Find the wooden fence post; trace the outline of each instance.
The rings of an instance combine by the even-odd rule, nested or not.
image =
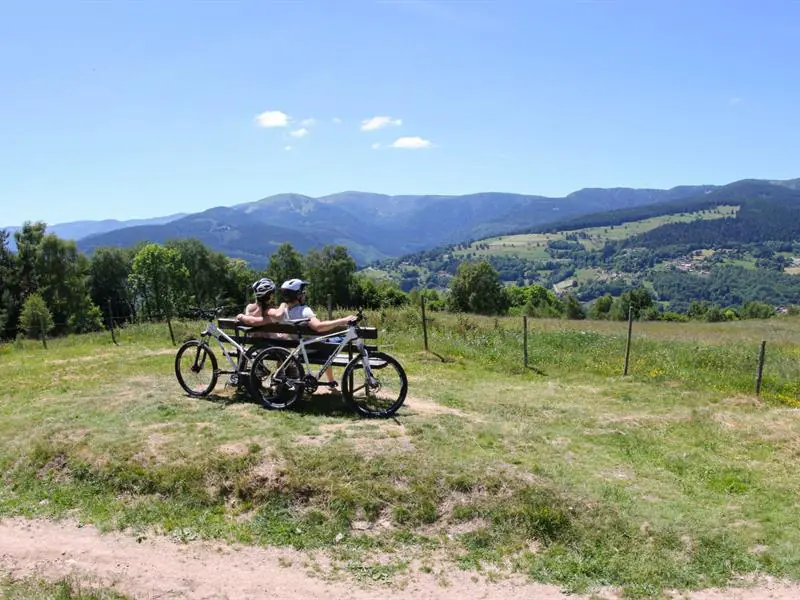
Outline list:
[[[632,330],[633,320],[633,306],[629,306],[628,321],[628,326],[626,346],[625,354],[624,371],[623,375],[626,376],[628,375],[629,363],[630,350],[631,344]]]
[[[113,314],[112,303],[110,299],[108,301],[109,324],[110,332],[111,332],[112,342],[116,345],[118,345],[115,335],[114,328],[114,319]]]
[[[764,361],[765,363],[765,355],[766,341],[762,341],[761,343],[758,362],[758,366],[756,384],[756,395],[759,396],[760,394],[762,384]]]
[[[171,340],[172,341],[172,345],[175,346],[176,344],[173,330],[171,322],[171,310],[168,309],[166,317],[167,322]]]
[[[424,351],[428,353],[428,340],[427,325],[425,313],[425,297],[421,295],[420,298],[422,319]]]
[[[528,319],[525,314],[523,317],[523,346],[524,368],[528,369]]]
[[[47,349],[46,330],[44,318],[40,316],[40,327],[41,339],[44,349]]]

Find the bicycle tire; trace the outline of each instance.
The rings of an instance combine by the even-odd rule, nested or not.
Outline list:
[[[356,399],[354,395],[355,390],[351,389],[350,382],[351,376],[355,377],[355,373],[357,369],[363,370],[363,357],[359,355],[353,358],[345,368],[342,378],[341,388],[344,399],[355,407],[360,414],[367,417],[388,417],[394,414],[403,404],[407,395],[408,385],[407,376],[401,364],[391,355],[381,352],[374,352],[369,354],[370,368],[377,380],[381,370],[391,366],[400,377],[400,388],[397,398],[391,402],[387,408],[376,410],[372,410]],[[379,391],[382,387],[379,381],[377,388]],[[365,388],[369,388],[365,380]]]
[[[210,347],[201,340],[194,339],[186,342],[177,350],[175,361],[175,372],[177,380],[183,389],[192,397],[205,397],[213,390],[216,385],[218,377],[218,365],[216,357]],[[198,390],[189,386],[181,369],[182,359],[185,353],[193,348],[197,348],[198,353],[203,352],[205,353],[201,362],[201,370],[205,365],[205,360],[208,359],[211,365],[212,373],[211,379],[208,385]],[[199,354],[193,358],[193,366],[199,356]]]
[[[247,379],[248,390],[253,400],[262,404],[268,409],[279,410],[288,408],[303,396],[304,386],[300,382],[304,375],[304,369],[295,356],[281,369],[280,367],[290,354],[288,350],[280,347],[268,347],[257,354],[251,365],[249,377]],[[271,383],[275,377],[279,380],[286,373],[297,382],[290,386],[280,382],[266,389],[262,384],[265,378],[269,378]],[[266,365],[267,361],[274,361],[273,369]]]

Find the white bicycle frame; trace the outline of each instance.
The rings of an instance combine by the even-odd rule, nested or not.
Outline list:
[[[205,329],[201,334],[201,339],[205,340],[209,337],[214,337],[218,343],[221,351],[234,371],[232,373],[238,373],[239,367],[233,360],[223,343],[223,340],[233,345],[236,349],[241,363],[246,353],[246,349],[234,340],[224,332],[219,329],[213,321],[209,321]]]
[[[355,341],[355,345],[358,352],[362,356],[364,364],[364,368],[371,385],[377,385],[371,371],[369,359],[369,354],[363,341],[358,335],[354,326],[348,326],[343,339],[321,367],[314,378],[319,379],[328,367],[329,368],[336,357],[348,343]],[[309,373],[313,375],[313,370],[309,361],[306,346],[312,345],[323,341],[330,338],[342,336],[342,332],[340,331],[315,337],[310,342],[306,342],[302,337],[299,337],[297,347],[291,351],[285,361],[278,367],[277,371],[281,371],[291,360],[299,355],[302,355],[304,366]]]

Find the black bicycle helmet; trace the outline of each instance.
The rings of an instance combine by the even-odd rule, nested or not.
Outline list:
[[[262,278],[254,283],[252,287],[256,298],[260,299],[268,296],[273,293],[276,288],[274,282],[270,279],[266,278]]]

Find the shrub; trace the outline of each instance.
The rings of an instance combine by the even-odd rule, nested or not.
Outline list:
[[[46,333],[53,329],[54,325],[53,317],[44,300],[38,293],[33,293],[25,300],[20,317],[20,328],[31,338],[40,338]]]

